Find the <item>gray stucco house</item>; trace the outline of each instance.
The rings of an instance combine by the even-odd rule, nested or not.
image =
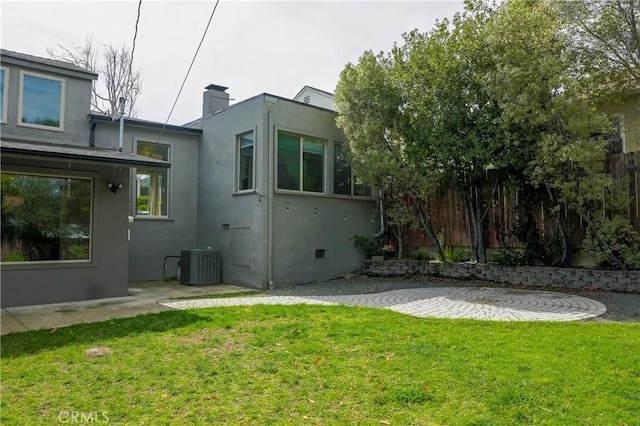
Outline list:
[[[165,256],[180,255],[181,249],[210,247],[220,252],[222,282],[260,288],[333,277],[358,269],[362,258],[351,242],[353,234],[372,235],[380,228],[371,189],[353,176],[342,151],[343,135],[336,127],[331,94],[307,86],[292,100],[265,93],[230,106],[227,88],[211,84],[204,91],[202,117],[181,127],[131,118],[123,118],[123,139],[119,138],[119,120],[90,111],[91,85],[97,75],[64,62],[1,50],[2,130],[1,134],[2,188],[1,303],[3,307],[81,300],[128,295],[128,282],[161,280]]]

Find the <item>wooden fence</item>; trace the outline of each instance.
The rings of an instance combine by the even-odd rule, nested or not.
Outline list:
[[[501,247],[520,248],[524,247],[524,243],[513,236],[514,230],[525,214],[524,208],[530,209],[540,236],[545,237],[554,234],[554,220],[549,213],[549,207],[542,200],[538,205],[525,207],[521,202],[519,194],[505,187],[499,187],[485,219],[485,240],[487,248],[497,248]],[[437,192],[426,201],[425,211],[435,233],[439,233],[444,236],[445,245],[453,247],[465,247],[469,245],[469,239],[464,207],[464,201],[460,192],[455,190],[437,191]],[[628,202],[627,216],[636,230],[640,233],[640,152],[622,154],[612,154],[607,157],[605,171],[613,176],[615,180],[628,189]],[[586,229],[586,224],[576,215],[563,206],[561,212],[571,227],[575,248],[580,248]],[[431,247],[432,243],[421,229],[408,229],[403,240],[404,246],[408,248],[423,247]],[[395,246],[397,242],[392,232],[387,232],[387,243]],[[605,213],[607,209],[607,200],[603,192],[603,197],[600,206]]]

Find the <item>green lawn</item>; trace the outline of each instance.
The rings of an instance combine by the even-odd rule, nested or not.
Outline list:
[[[1,338],[2,382],[1,419],[3,425],[72,424],[72,414],[79,421],[125,425],[207,425],[216,424],[297,425],[640,425],[640,324],[599,323],[510,323],[463,320],[420,319],[385,310],[339,306],[299,306],[257,306],[169,312],[58,329],[11,334]]]

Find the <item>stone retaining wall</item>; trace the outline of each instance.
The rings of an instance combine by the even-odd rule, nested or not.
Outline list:
[[[619,271],[535,266],[508,266],[492,264],[479,264],[470,262],[458,263],[446,263],[410,260],[395,260],[377,261],[365,260],[362,268],[362,272],[369,275],[392,276],[419,274],[462,279],[478,279],[497,282],[545,287],[560,287],[576,289],[605,290],[640,293],[640,271]]]

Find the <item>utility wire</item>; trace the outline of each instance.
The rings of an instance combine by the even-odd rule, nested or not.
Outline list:
[[[132,66],[133,62],[137,36],[138,32],[138,28],[140,17],[141,10],[142,0],[139,0],[137,12],[137,15],[133,40],[129,66],[129,79],[131,84],[132,74]]]
[[[190,65],[176,97],[168,116],[157,138],[156,143],[158,143],[163,134],[163,133],[172,114],[178,101],[191,70],[207,33],[217,8],[220,0],[216,0],[216,2],[210,16],[206,27],[194,55]]]

